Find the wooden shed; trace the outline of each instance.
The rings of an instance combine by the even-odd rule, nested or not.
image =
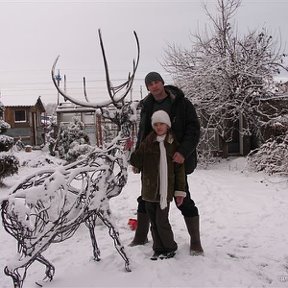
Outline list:
[[[11,128],[7,130],[6,135],[13,137],[15,141],[21,138],[22,142],[27,145],[36,146],[40,145],[44,143],[44,127],[41,122],[41,116],[45,113],[45,109],[40,97],[38,99],[30,104],[20,104],[11,105],[11,103],[5,103],[5,99],[3,102],[5,108],[4,113],[4,120],[10,124]]]

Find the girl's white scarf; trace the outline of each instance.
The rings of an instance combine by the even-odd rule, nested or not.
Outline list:
[[[160,207],[163,211],[167,206],[167,200],[168,180],[167,163],[166,150],[164,144],[164,139],[165,141],[166,134],[161,136],[157,136],[156,140],[159,142],[160,152],[159,174],[160,182],[159,192],[160,196]]]

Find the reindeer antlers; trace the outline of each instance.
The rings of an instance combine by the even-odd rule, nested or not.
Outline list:
[[[136,71],[139,63],[140,51],[140,47],[138,37],[135,31],[133,32],[136,41],[137,51],[137,57],[133,61],[133,67],[132,72],[128,74],[128,79],[123,83],[117,86],[112,86],[109,74],[107,58],[106,58],[104,46],[100,29],[98,29],[98,33],[103,57],[105,72],[107,89],[109,94],[110,100],[104,101],[100,103],[93,103],[88,101],[86,90],[86,83],[85,78],[83,78],[84,94],[86,102],[77,99],[65,93],[58,85],[56,81],[55,73],[55,69],[60,56],[57,57],[52,67],[51,73],[53,82],[56,88],[61,95],[66,99],[73,103],[84,107],[88,107],[99,108],[106,107],[111,104],[118,108],[119,102],[123,102],[125,98],[128,94],[132,87]],[[125,88],[121,96],[116,97],[119,92],[123,90]]]

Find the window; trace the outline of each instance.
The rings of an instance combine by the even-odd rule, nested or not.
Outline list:
[[[15,111],[15,123],[18,122],[26,122],[26,111],[24,110],[17,110],[19,111]]]

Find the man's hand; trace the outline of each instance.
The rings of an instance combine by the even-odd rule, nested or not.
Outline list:
[[[134,174],[139,174],[140,172],[141,171],[137,168],[133,166],[132,165],[132,170]]]
[[[185,159],[182,154],[178,153],[180,152],[175,152],[175,154],[173,156],[173,162],[175,162],[179,164],[183,164],[185,160]]]
[[[177,207],[178,206],[182,205],[183,203],[184,197],[180,196],[176,196],[175,199]]]

